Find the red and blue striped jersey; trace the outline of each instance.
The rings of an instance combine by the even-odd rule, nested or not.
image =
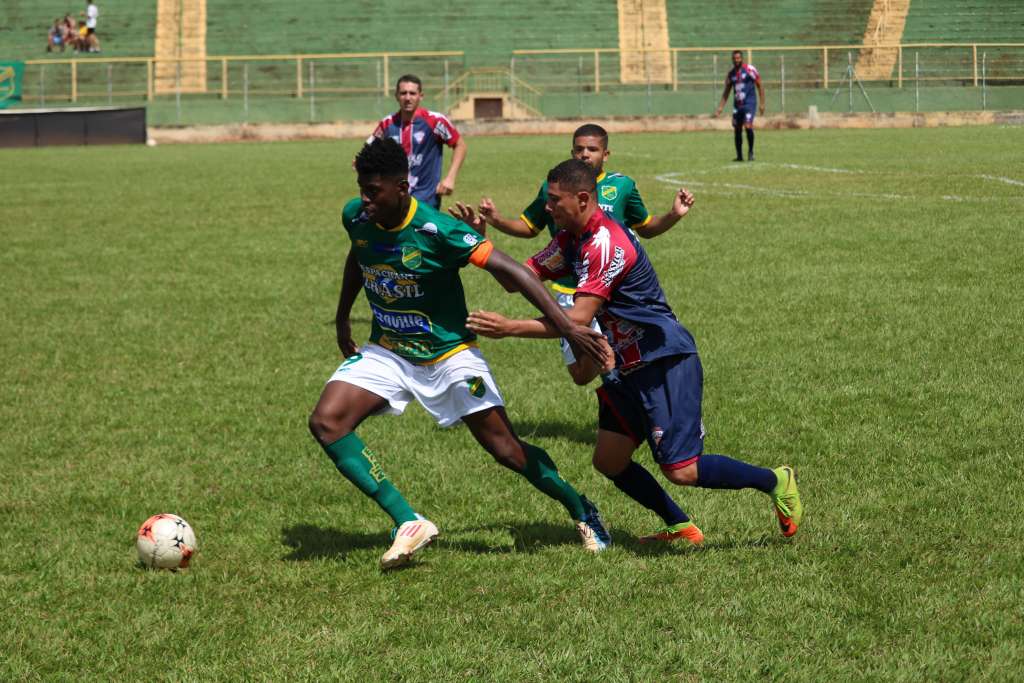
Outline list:
[[[733,86],[735,108],[754,107],[757,103],[756,84],[761,79],[758,70],[750,64],[743,64],[732,68],[727,75],[725,83]]]
[[[409,183],[412,196],[427,205],[434,206],[436,201],[436,188],[441,179],[443,149],[442,145],[455,146],[460,138],[460,133],[446,116],[440,113],[420,108],[415,111],[409,124],[403,125],[400,111],[388,116],[381,120],[371,136],[367,140],[368,144],[373,138],[390,137],[403,146],[409,161]]]
[[[592,295],[604,300],[596,316],[616,356],[616,368],[625,369],[666,356],[696,353],[696,344],[691,334],[680,324],[668,303],[657,276],[643,248],[634,234],[597,208],[579,239],[564,230],[558,232],[546,248],[528,260],[525,264],[542,279],[555,279],[571,273],[578,279],[575,296]]]

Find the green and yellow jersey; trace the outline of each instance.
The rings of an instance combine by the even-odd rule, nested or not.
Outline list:
[[[622,174],[602,172],[598,177],[596,185],[598,204],[604,212],[625,226],[634,229],[644,226],[650,221],[652,217],[644,204],[634,180]],[[553,238],[560,228],[553,224],[551,216],[545,209],[547,198],[547,181],[541,187],[536,198],[523,212],[520,217],[534,233],[539,234],[545,227]],[[552,282],[552,287],[557,291],[570,294],[575,292],[576,281],[571,275]]]
[[[474,344],[476,337],[465,326],[467,311],[459,270],[470,262],[482,267],[493,249],[492,243],[464,223],[417,201],[414,197],[402,225],[390,230],[382,227],[365,216],[360,199],[352,199],[343,209],[343,223],[348,233],[363,279],[364,288],[373,317],[370,340],[413,363],[428,364],[444,359]]]

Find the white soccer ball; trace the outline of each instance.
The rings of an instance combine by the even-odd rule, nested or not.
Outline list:
[[[191,526],[182,518],[173,514],[157,514],[146,520],[138,530],[136,545],[140,561],[146,566],[153,569],[168,569],[173,571],[182,568],[187,568],[191,559],[197,550],[196,536]]]

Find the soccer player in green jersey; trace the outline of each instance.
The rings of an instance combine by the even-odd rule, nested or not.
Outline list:
[[[466,328],[467,308],[458,270],[470,263],[487,271],[508,291],[518,291],[550,320],[582,355],[604,364],[611,352],[601,335],[571,322],[529,270],[493,247],[492,243],[464,223],[419,202],[410,195],[407,158],[401,146],[390,138],[379,138],[366,145],[355,159],[361,197],[344,206],[343,222],[352,244],[345,264],[336,317],[337,342],[346,359],[328,381],[309,420],[310,430],[340,472],[391,516],[396,527],[392,547],[380,558],[383,570],[402,565],[438,535],[438,528],[409,505],[354,430],[368,416],[380,413],[401,414],[410,401],[417,400],[443,428],[463,421],[481,446],[501,464],[524,476],[532,485],[567,508],[588,551],[601,551],[611,542],[595,506],[561,478],[553,461],[543,449],[518,439],[509,421],[500,393],[470,331]],[[364,290],[373,316],[370,342],[358,350],[351,337],[350,312],[360,289]]]
[[[571,156],[588,164],[597,174],[597,200],[602,211],[636,232],[640,237],[651,238],[668,231],[687,213],[685,190],[681,188],[676,192],[671,209],[664,214],[655,216],[649,213],[632,178],[619,173],[605,171],[605,163],[610,155],[607,130],[597,124],[585,124],[574,131]],[[491,198],[484,197],[479,206],[479,212],[487,224],[513,237],[532,238],[547,230],[551,239],[559,230],[550,213],[546,211],[547,185],[545,181],[531,204],[515,219],[502,218]],[[562,341],[562,352],[567,368],[575,383],[583,386],[595,377],[576,358],[569,345]],[[575,278],[570,276],[556,279],[550,284],[560,305],[567,309],[572,307],[576,283]]]

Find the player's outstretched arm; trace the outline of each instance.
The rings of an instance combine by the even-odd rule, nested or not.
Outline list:
[[[765,96],[760,76],[755,79],[756,88],[758,92],[759,114],[764,116],[765,108]]]
[[[606,347],[602,346],[603,336],[589,327],[589,323],[593,316],[593,311],[585,318],[586,324],[582,324],[568,317],[546,290],[541,282],[530,270],[499,250],[494,249],[484,267],[506,290],[519,292],[543,314],[544,318],[531,321],[519,321],[526,324],[516,330],[527,333],[516,336],[565,337],[578,355],[585,354],[601,364],[607,359]],[[587,315],[585,311],[573,312],[574,318]]]
[[[674,198],[672,209],[664,214],[654,217],[645,225],[635,228],[636,233],[641,237],[649,239],[668,231],[682,218],[688,213],[695,201],[693,194],[684,188],[679,188]]]
[[[362,286],[362,276],[356,258],[354,250],[350,250],[345,263],[338,305],[335,318],[337,342],[341,352],[346,358],[357,353],[358,348],[352,339],[350,321],[351,310],[354,303]]]
[[[499,213],[492,199],[488,197],[482,198],[478,209],[479,213],[487,223],[502,232],[511,236],[522,238],[531,238],[537,235],[521,217],[514,219],[505,219]]]

